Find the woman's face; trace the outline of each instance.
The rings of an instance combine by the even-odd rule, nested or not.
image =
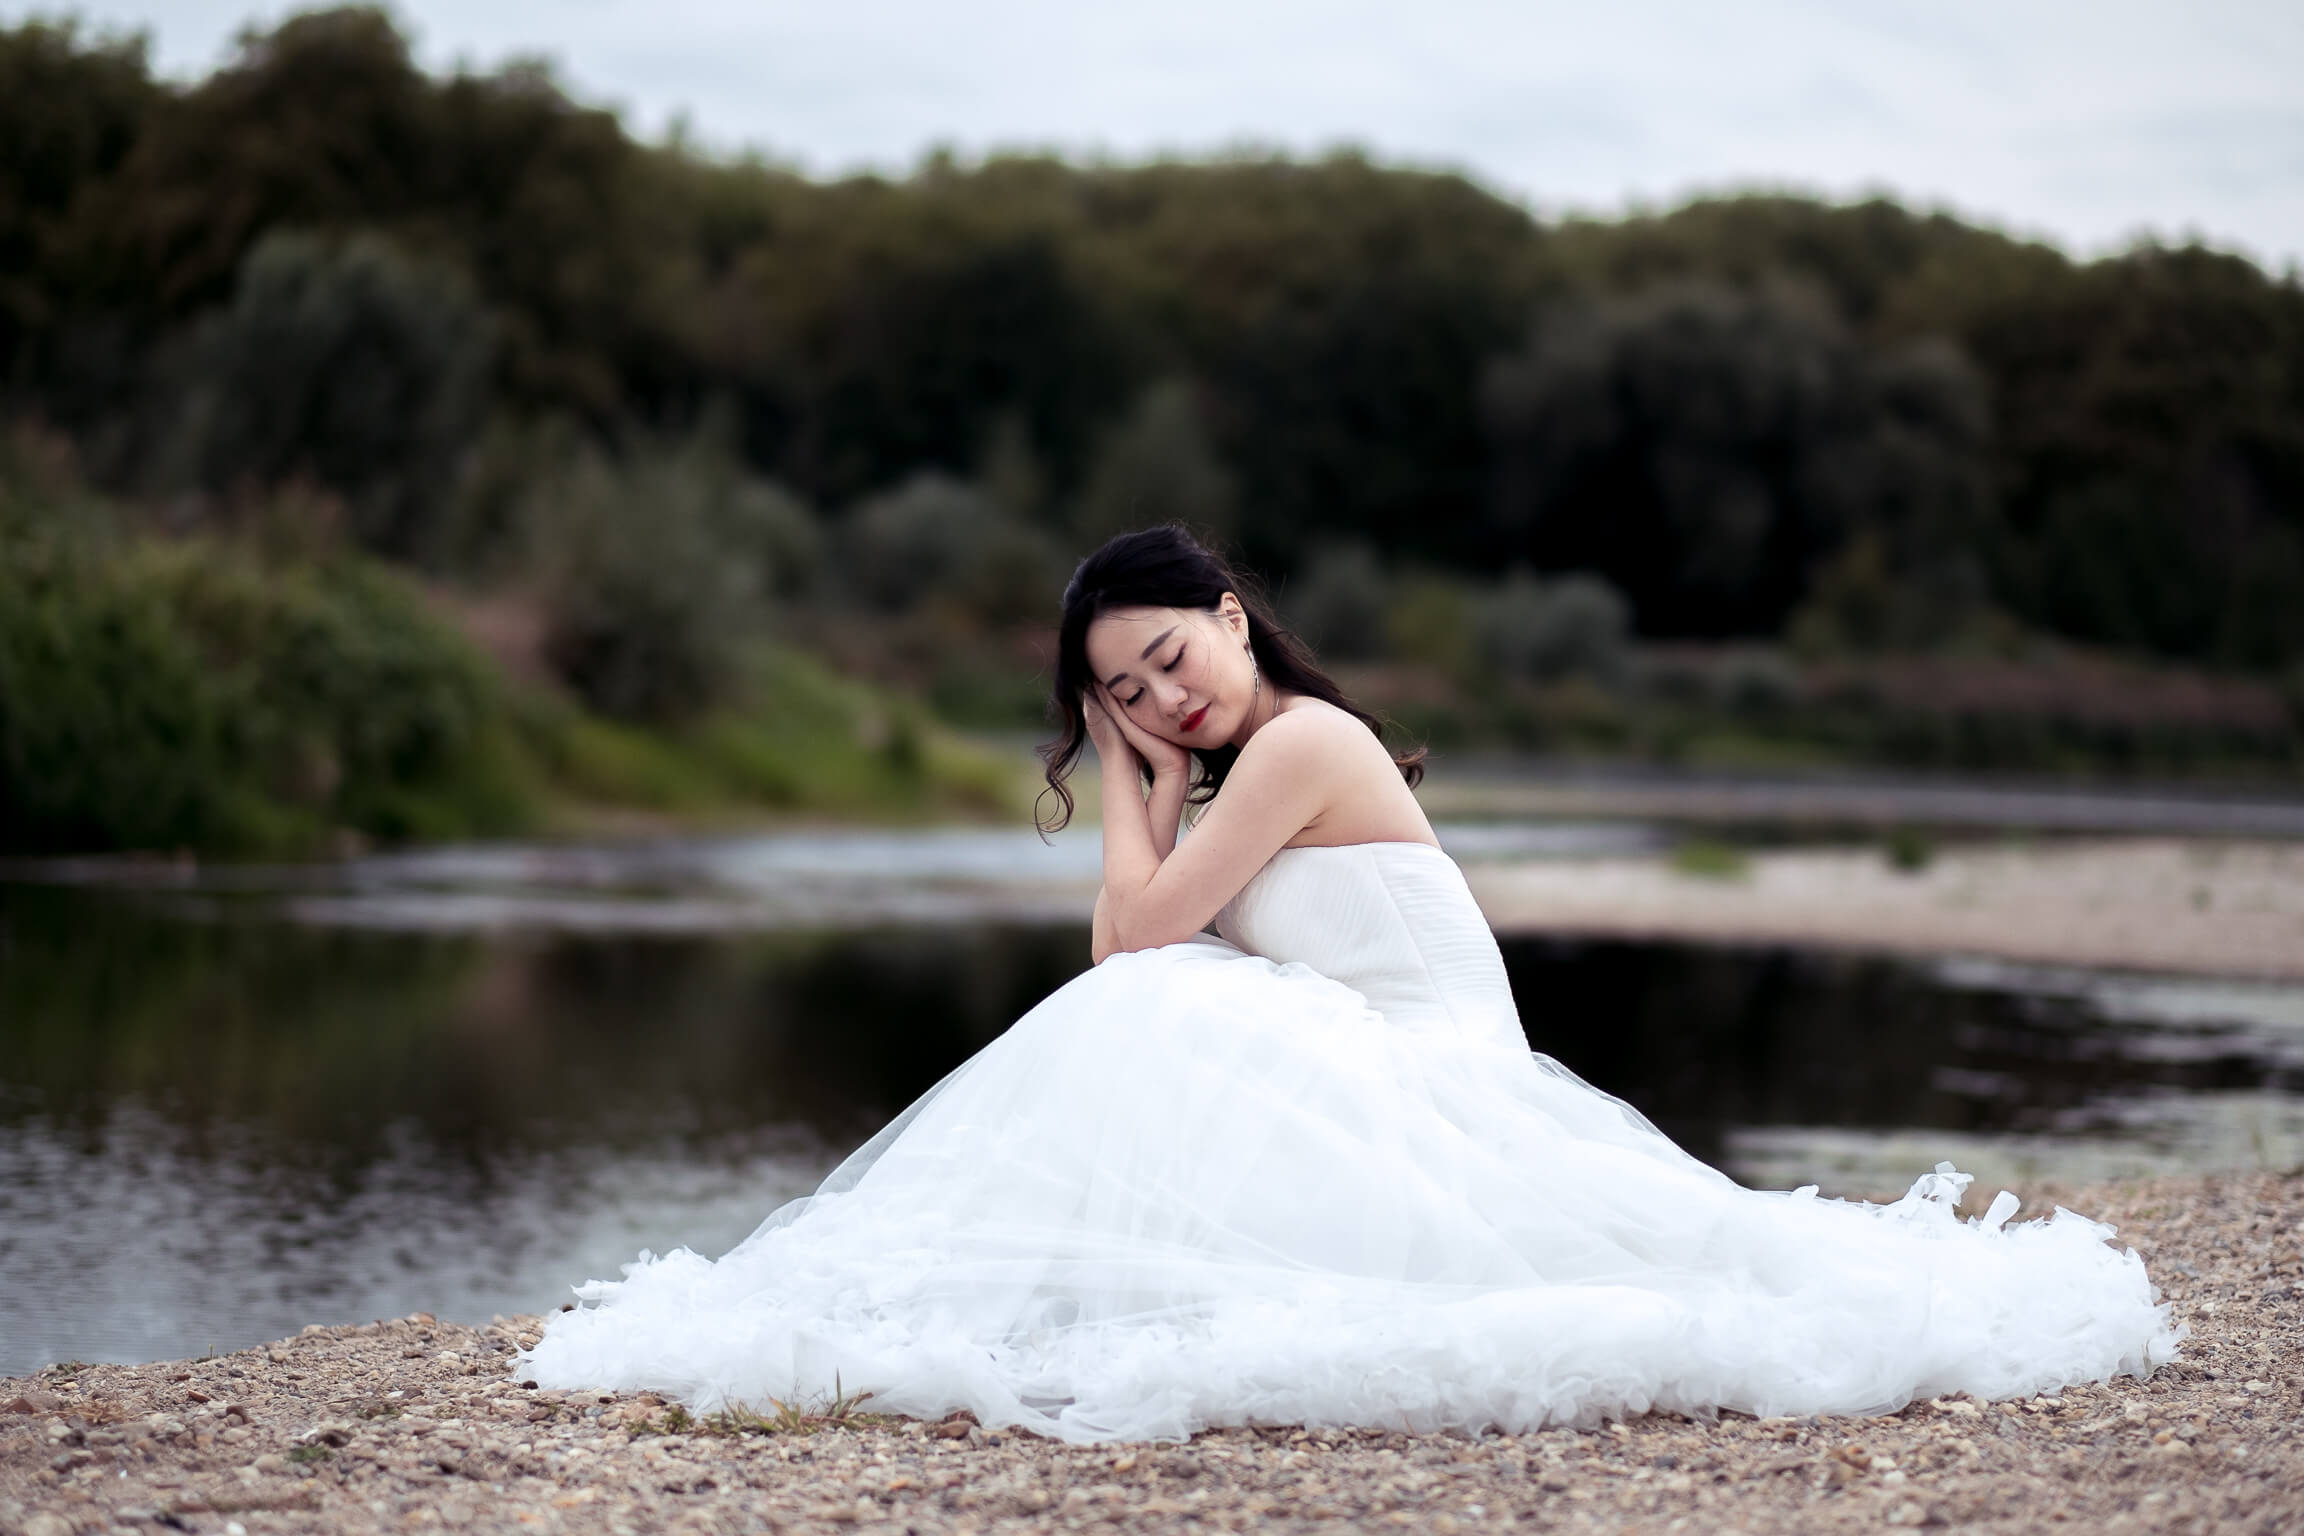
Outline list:
[[[1085,651],[1092,673],[1136,725],[1166,740],[1185,747],[1206,748],[1230,742],[1244,733],[1255,691],[1255,672],[1249,655],[1245,615],[1234,595],[1225,593],[1215,611],[1158,607],[1116,608],[1097,617],[1086,630]]]

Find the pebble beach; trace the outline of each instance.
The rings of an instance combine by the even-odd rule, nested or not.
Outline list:
[[[2176,1359],[2147,1379],[2075,1386],[2023,1402],[1926,1399],[1886,1417],[1690,1420],[1659,1414],[1588,1428],[1469,1436],[1283,1426],[1206,1432],[1187,1443],[1073,1447],[955,1419],[934,1423],[872,1416],[869,1401],[697,1419],[650,1396],[526,1388],[509,1367],[539,1319],[510,1316],[477,1327],[423,1315],[360,1323],[315,1323],[291,1339],[208,1358],[139,1365],[59,1364],[0,1384],[0,1532],[22,1536],[173,1530],[223,1533],[431,1531],[915,1533],[1211,1531],[1344,1532],[1846,1532],[1909,1528],[1989,1532],[2296,1533],[2304,1520],[2304,1175],[2239,1174],[2031,1192],[2027,1216],[2061,1202],[2110,1222],[2138,1250],[2190,1333]]]

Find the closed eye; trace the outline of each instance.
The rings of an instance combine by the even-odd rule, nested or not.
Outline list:
[[[1174,670],[1180,663],[1184,655],[1185,647],[1180,645],[1175,656],[1161,666],[1161,670],[1165,672]],[[1139,689],[1136,693],[1121,701],[1124,707],[1131,707],[1144,697],[1145,690]]]

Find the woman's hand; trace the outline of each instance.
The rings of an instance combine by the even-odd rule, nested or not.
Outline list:
[[[1116,753],[1125,752],[1150,769],[1156,781],[1172,777],[1179,780],[1187,775],[1191,761],[1188,749],[1149,732],[1132,720],[1099,682],[1083,700],[1083,709],[1089,733],[1102,761],[1116,761]]]

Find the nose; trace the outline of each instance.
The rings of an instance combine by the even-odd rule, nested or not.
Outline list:
[[[1164,710],[1173,717],[1181,717],[1188,698],[1188,691],[1182,685],[1171,682],[1164,682],[1160,687],[1157,695]]]

